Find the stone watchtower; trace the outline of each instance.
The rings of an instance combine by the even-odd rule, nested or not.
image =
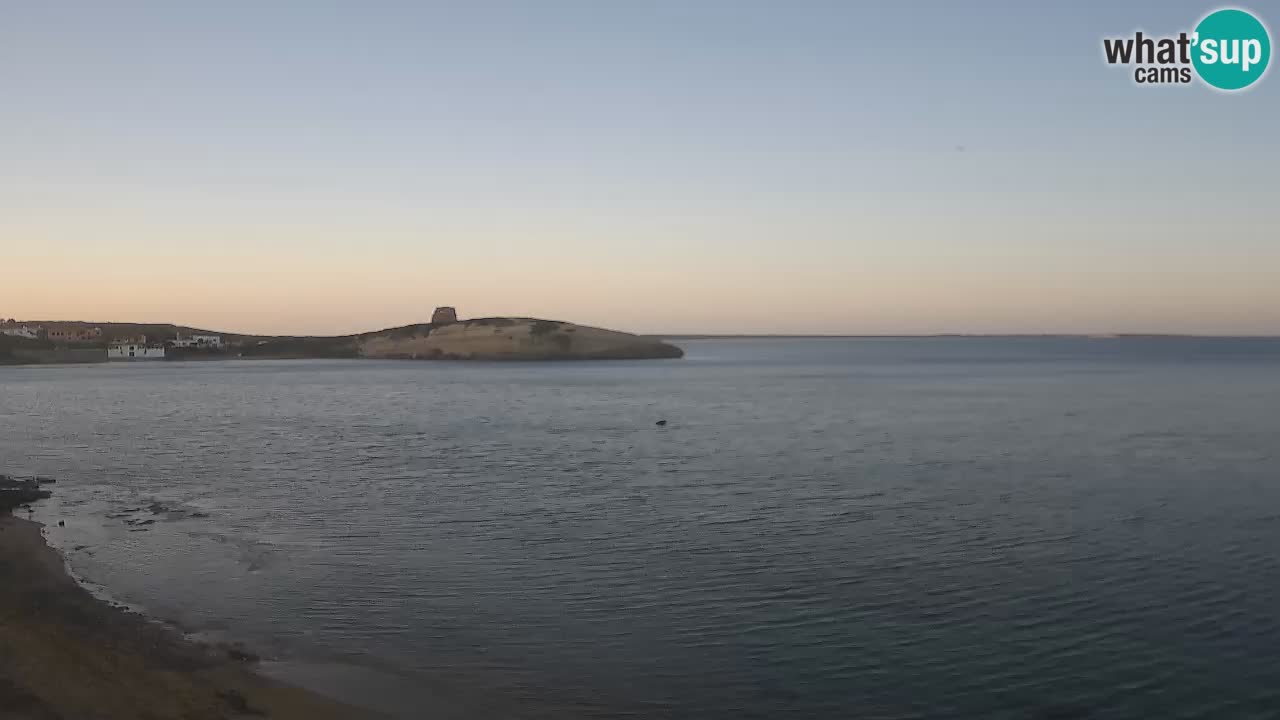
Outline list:
[[[431,324],[436,325],[453,323],[457,323],[457,315],[455,307],[445,306],[435,308],[431,320]]]

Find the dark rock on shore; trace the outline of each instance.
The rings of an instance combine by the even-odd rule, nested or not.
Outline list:
[[[40,489],[39,483],[34,479],[20,479],[0,474],[0,513],[10,512],[15,508],[26,505],[35,501],[52,497],[49,491]]]

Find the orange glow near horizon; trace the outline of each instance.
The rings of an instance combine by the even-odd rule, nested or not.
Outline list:
[[[271,334],[340,334],[424,321],[436,305],[455,305],[464,317],[515,315],[553,318],[638,332],[751,334],[1152,333],[1280,335],[1280,177],[1275,173],[1280,76],[1230,96],[1197,87],[1138,88],[1101,63],[1095,45],[1119,10],[1007,2],[996,11],[940,4],[924,15],[905,4],[824,3],[803,12],[768,3],[549,4],[401,4],[374,12],[355,6],[308,14],[286,7],[72,3],[74,10],[27,2],[0,25],[0,317],[170,322],[222,331]],[[931,39],[905,58],[892,34],[848,34],[874,20],[875,27],[913,27]],[[1175,3],[1147,3],[1142,22],[1176,28],[1190,19]],[[976,47],[968,38],[1003,27],[1001,44]],[[1026,35],[1024,27],[1056,27],[1062,32]]]

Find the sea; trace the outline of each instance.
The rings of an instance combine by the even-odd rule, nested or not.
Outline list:
[[[984,718],[1280,718],[1280,339],[1139,337],[687,339],[684,360],[547,363],[324,361],[163,362],[0,368],[0,472],[56,478],[55,496],[33,510],[77,577],[96,591],[205,640],[240,643],[262,657],[261,671],[402,718]]]

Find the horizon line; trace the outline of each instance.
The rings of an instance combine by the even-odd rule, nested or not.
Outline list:
[[[942,332],[920,333],[773,333],[680,332],[676,333],[632,332],[637,336],[675,340],[728,339],[918,339],[941,338],[1073,338],[1100,339],[1143,338],[1256,339],[1280,339],[1280,333],[1269,334],[1191,333],[1161,332]],[[313,334],[268,334],[213,330],[170,322],[102,321],[66,320],[14,320],[15,324],[75,324],[101,326],[120,325],[161,326],[166,325],[186,330],[244,337],[343,337],[406,327],[402,325],[388,326],[381,329],[323,335]],[[486,318],[482,318],[466,318],[460,322]],[[0,323],[6,323],[5,318],[0,318]]]
[[[843,334],[795,333],[682,333],[674,334],[640,333],[650,337],[690,340],[705,339],[915,339],[942,338],[1055,338],[1117,339],[1124,338],[1190,338],[1213,339],[1280,339],[1280,334],[1233,334],[1138,332],[1108,333],[1102,332],[988,332],[981,333],[940,332],[936,333]]]

